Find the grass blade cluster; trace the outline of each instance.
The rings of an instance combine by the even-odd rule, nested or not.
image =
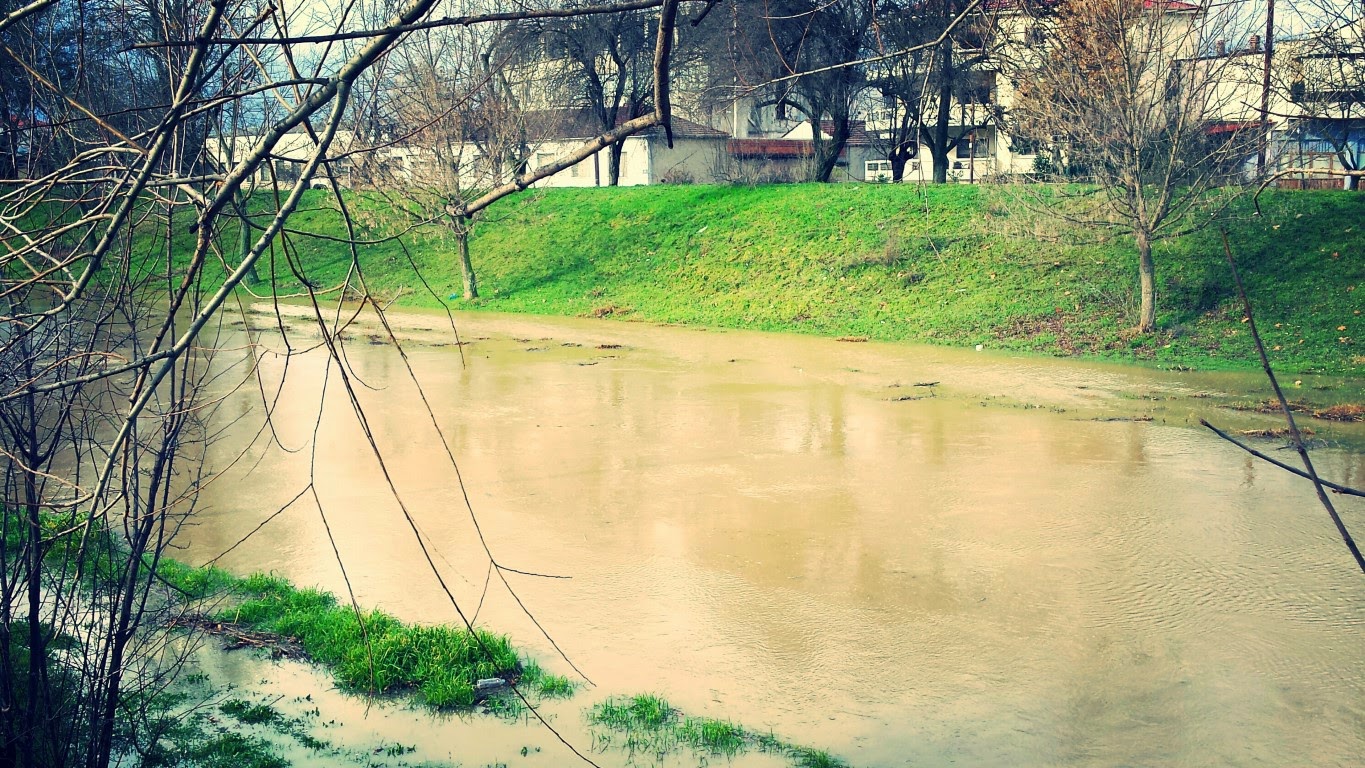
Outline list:
[[[296,642],[309,658],[330,670],[340,685],[346,689],[376,693],[415,692],[422,702],[437,709],[473,705],[480,697],[475,684],[480,679],[496,677],[519,682],[526,693],[550,697],[571,695],[576,686],[566,678],[546,673],[536,662],[523,662],[507,637],[477,628],[473,633],[462,627],[413,625],[378,610],[359,613],[338,603],[334,595],[315,589],[299,588],[279,577],[257,574],[242,579],[217,569],[194,569],[175,562],[163,563],[160,572],[165,581],[191,598],[226,597],[231,605],[216,612],[213,619]]]
[[[682,748],[689,748],[702,753],[732,757],[751,749],[785,755],[796,768],[847,768],[846,763],[824,751],[790,743],[770,733],[756,733],[730,721],[685,715],[660,696],[649,694],[641,694],[631,697],[613,697],[595,705],[587,715],[591,724],[620,735],[624,741],[618,742],[609,734],[597,734],[600,747],[621,747],[632,753],[642,752],[660,755]]]

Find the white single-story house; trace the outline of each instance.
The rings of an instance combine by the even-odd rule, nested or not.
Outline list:
[[[721,180],[725,166],[727,133],[681,118],[673,117],[673,147],[668,146],[663,128],[656,126],[632,135],[623,140],[619,186],[636,186],[667,183],[711,183]],[[543,138],[533,146],[527,163],[531,169],[542,167],[572,152],[604,131],[586,110],[557,110],[540,114],[527,121],[532,133],[539,127]],[[609,185],[609,150],[604,149],[575,165],[536,183],[540,187],[588,187]]]
[[[273,176],[282,184],[291,184],[298,179],[303,167],[314,152],[316,146],[313,136],[302,128],[297,128],[282,136],[270,155],[269,161],[260,165],[251,180],[260,183],[268,183]],[[214,163],[224,168],[230,167],[251,153],[260,141],[260,134],[242,133],[236,135],[211,137],[207,140],[206,151]],[[347,130],[338,130],[329,148],[329,156],[342,158],[331,162],[332,172],[347,186],[352,165],[348,154],[355,146],[355,133]],[[316,176],[323,177],[324,173],[320,168]]]

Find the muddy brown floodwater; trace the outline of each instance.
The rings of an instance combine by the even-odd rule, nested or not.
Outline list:
[[[554,710],[566,737],[589,748],[581,708],[601,695],[658,692],[689,713],[729,718],[868,766],[1358,765],[1365,755],[1365,586],[1308,484],[1252,459],[1197,426],[1201,415],[1234,430],[1273,426],[1274,419],[1221,407],[1267,397],[1259,376],[1177,373],[964,351],[597,321],[459,314],[465,366],[440,315],[395,313],[392,317],[454,455],[488,544],[506,566],[570,579],[509,578],[535,616],[596,687]],[[456,622],[459,618],[432,575],[353,416],[336,367],[315,351],[282,363],[279,335],[266,331],[258,358],[274,411],[272,444],[254,384],[228,396],[214,418],[224,430],[209,467],[224,474],[201,492],[198,523],[182,537],[182,558],[201,563],[230,547],[314,481],[357,599],[415,622]],[[399,355],[365,323],[350,332],[346,357],[394,485],[463,609],[478,607],[487,570],[458,482]],[[316,506],[305,496],[219,562],[236,573],[265,570],[343,594],[346,586]],[[433,756],[480,763],[566,765],[569,754],[532,726],[424,719],[411,712],[397,740],[434,729]],[[1365,482],[1365,428],[1315,422],[1318,468],[1329,480]],[[571,671],[505,592],[494,585],[478,610],[479,623],[506,633],[553,671]],[[1299,390],[1327,402],[1361,395],[1339,380],[1306,379]],[[1365,535],[1365,504],[1337,495],[1343,516]],[[300,310],[285,322],[297,347],[315,341]],[[534,743],[544,750],[527,758],[498,751]],[[606,766],[626,759],[599,753]]]

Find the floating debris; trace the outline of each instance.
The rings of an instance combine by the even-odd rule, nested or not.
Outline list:
[[[1254,438],[1285,439],[1292,437],[1288,427],[1278,428],[1260,429],[1242,430],[1237,433],[1241,436]],[[1310,428],[1305,427],[1298,430],[1302,436],[1312,436],[1316,432]]]
[[[1291,401],[1287,404],[1292,412],[1305,414],[1318,419],[1351,423],[1365,421],[1365,405],[1357,403],[1344,403],[1326,407],[1322,407],[1301,401]],[[1278,401],[1267,400],[1255,403],[1232,404],[1228,406],[1232,410],[1271,414],[1282,413],[1282,409]]]

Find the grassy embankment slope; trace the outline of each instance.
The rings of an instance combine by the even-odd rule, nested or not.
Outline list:
[[[1156,245],[1159,332],[1136,336],[1136,254],[1128,236],[1099,241],[1096,230],[1073,230],[1021,203],[1018,189],[958,186],[923,189],[912,185],[790,185],[757,187],[672,186],[644,188],[531,191],[497,205],[476,228],[471,251],[484,296],[475,302],[449,301],[454,306],[509,312],[606,316],[643,320],[1034,351],[1210,368],[1253,366],[1255,356],[1215,226]],[[1365,374],[1365,194],[1273,191],[1262,196],[1262,217],[1245,198],[1222,214],[1274,363],[1283,370]],[[392,241],[359,248],[371,289],[420,307],[438,303],[415,279],[403,248]],[[460,291],[459,273],[451,243],[431,232],[409,238],[409,253],[441,298]],[[311,280],[325,286],[339,281],[349,264],[349,251],[335,242],[297,235],[292,240]],[[314,191],[290,228],[337,237],[344,234],[326,194]],[[278,266],[282,290],[299,285]]]

